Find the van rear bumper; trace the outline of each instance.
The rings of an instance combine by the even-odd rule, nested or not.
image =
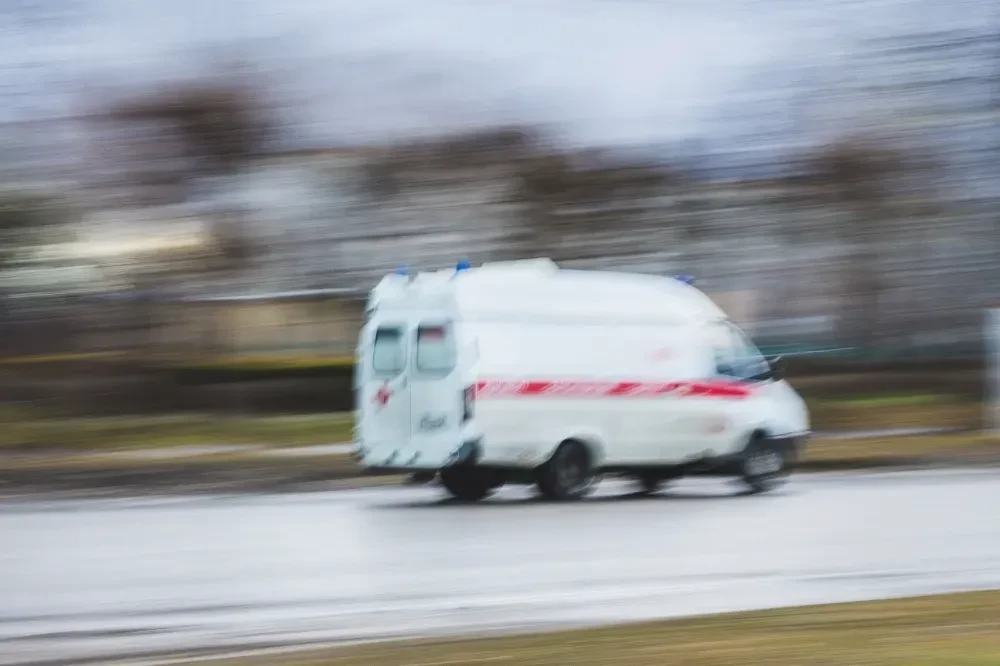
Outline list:
[[[421,456],[419,451],[397,450],[386,456],[376,456],[369,452],[357,449],[351,453],[354,460],[364,467],[366,472],[375,474],[406,473],[418,471],[433,471],[448,467],[476,465],[482,458],[482,442],[480,438],[464,441],[445,457],[431,462],[428,457]]]

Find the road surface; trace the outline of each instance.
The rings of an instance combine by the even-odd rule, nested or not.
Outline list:
[[[530,499],[530,491],[512,487],[489,502],[468,507],[444,502],[435,488],[382,488],[296,495],[0,503],[0,663],[134,653],[199,646],[240,646],[573,625],[741,609],[1000,587],[1000,471],[941,471],[874,474],[801,475],[775,494],[740,498],[725,480],[692,479],[655,498],[628,497],[624,482],[605,483],[597,497],[579,504],[553,505]]]

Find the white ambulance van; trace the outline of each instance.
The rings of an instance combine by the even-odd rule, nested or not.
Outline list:
[[[564,500],[584,497],[603,473],[625,474],[638,482],[638,492],[653,492],[669,480],[690,474],[718,474],[735,476],[753,493],[776,487],[787,476],[810,429],[805,403],[782,377],[780,363],[765,360],[746,335],[700,290],[675,278],[635,274],[561,269],[545,258],[407,275],[388,275],[371,293],[356,352],[354,457],[367,469],[436,477],[453,496],[470,502],[484,498],[506,483],[532,483],[546,498]]]

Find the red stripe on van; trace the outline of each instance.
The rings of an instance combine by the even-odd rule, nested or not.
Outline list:
[[[553,381],[543,381],[481,380],[476,385],[477,398],[504,397],[556,397],[563,396],[576,398],[587,397],[646,397],[672,394],[680,396],[742,399],[752,395],[752,388],[736,382],[722,380],[694,382],[643,382],[575,381],[571,380]]]

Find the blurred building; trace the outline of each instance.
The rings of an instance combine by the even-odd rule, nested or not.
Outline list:
[[[809,5],[818,24],[843,12],[872,16],[872,20],[838,57],[762,70],[732,90],[727,102],[712,110],[701,135],[625,149],[683,171],[689,179],[684,190],[665,188],[634,205],[590,203],[581,216],[599,220],[585,228],[568,228],[534,249],[524,243],[526,208],[511,197],[512,166],[500,158],[449,163],[428,147],[403,151],[377,144],[330,146],[314,122],[289,114],[285,145],[253,159],[240,175],[201,180],[198,187],[180,192],[170,182],[150,184],[138,205],[134,183],[125,184],[137,164],[170,166],[170,154],[151,153],[120,160],[125,128],[61,113],[20,96],[0,129],[0,172],[9,184],[75,193],[91,232],[108,236],[105,246],[126,234],[165,239],[185,234],[204,243],[222,222],[243,234],[250,250],[245,261],[207,270],[195,266],[201,258],[171,259],[157,277],[157,286],[173,293],[211,297],[331,289],[364,290],[399,263],[418,268],[450,265],[462,258],[480,261],[541,253],[554,255],[563,265],[692,274],[711,292],[750,294],[760,334],[773,339],[808,337],[833,343],[832,321],[843,301],[849,250],[835,232],[844,215],[827,205],[788,197],[787,177],[795,173],[794,155],[804,147],[857,129],[878,128],[933,156],[939,168],[915,175],[901,201],[905,214],[880,228],[876,241],[884,288],[879,298],[881,337],[898,345],[978,344],[981,304],[996,298],[1000,263],[1000,28],[983,19],[987,3],[866,0],[844,7],[835,2]],[[149,258],[120,244],[122,260],[105,262],[126,272]],[[400,167],[389,176],[375,172],[388,160]],[[315,73],[316,60],[300,66]],[[296,63],[281,63],[289,73]]]

